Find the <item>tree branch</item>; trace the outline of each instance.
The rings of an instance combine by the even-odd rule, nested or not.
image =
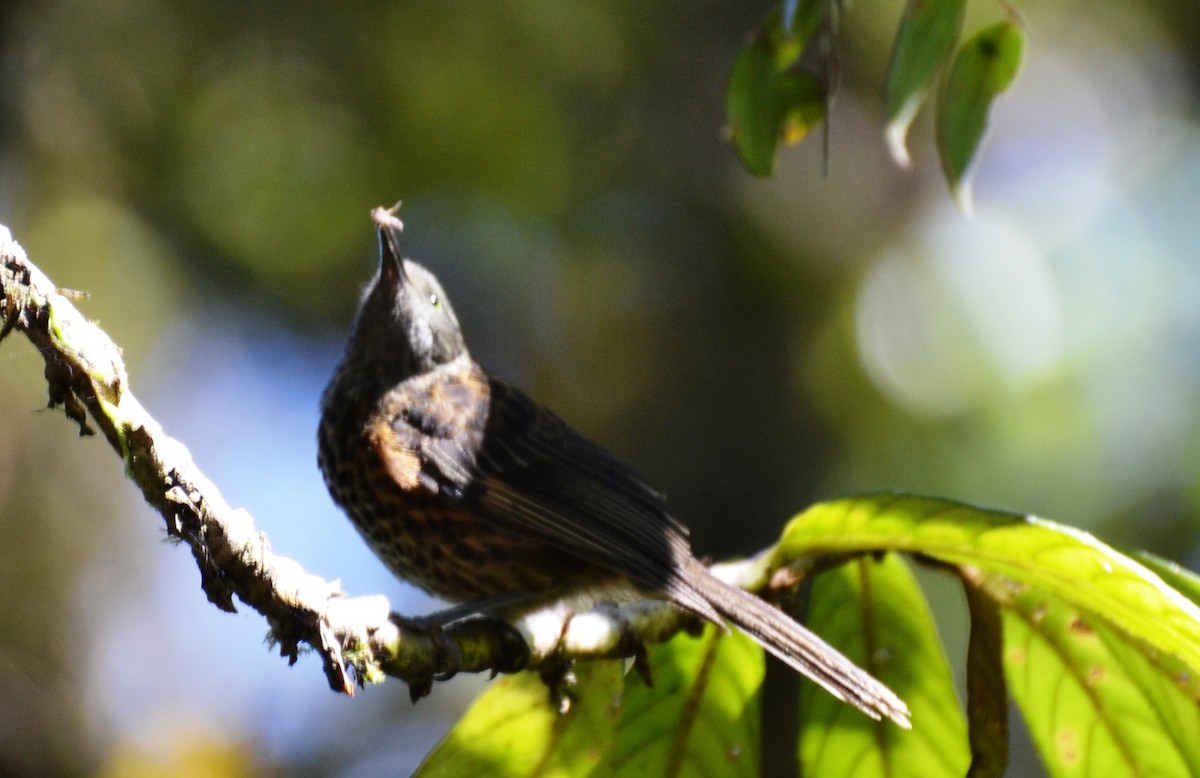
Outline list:
[[[164,517],[168,534],[189,546],[201,574],[201,585],[209,600],[223,610],[235,612],[234,597],[261,613],[269,623],[271,637],[293,664],[304,642],[319,654],[332,689],[352,695],[355,683],[362,685],[390,675],[407,681],[414,699],[428,693],[433,681],[461,671],[512,672],[530,667],[551,675],[568,659],[635,656],[643,644],[664,641],[682,629],[695,627],[696,621],[665,602],[650,601],[574,614],[555,606],[529,615],[510,626],[489,618],[472,618],[450,624],[440,633],[391,612],[384,596],[348,597],[337,584],[305,572],[298,563],[274,553],[247,511],[229,507],[216,487],[198,470],[185,446],[167,435],[132,394],[119,347],[75,308],[70,299],[80,295],[58,288],[26,256],[7,228],[0,224],[0,342],[14,330],[25,334],[44,358],[50,409],[61,406],[83,435],[94,434],[89,417],[125,462],[126,470],[147,501]],[[724,577],[758,588],[767,578],[759,563],[722,566]]]

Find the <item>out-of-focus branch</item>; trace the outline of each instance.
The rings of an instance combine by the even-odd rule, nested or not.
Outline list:
[[[246,511],[229,507],[218,490],[197,468],[185,446],[167,435],[132,394],[119,347],[98,327],[84,318],[66,293],[29,261],[6,227],[0,224],[0,341],[16,330],[27,336],[44,358],[50,408],[61,406],[83,435],[94,434],[89,418],[124,460],[127,473],[166,522],[167,533],[188,545],[200,570],[202,588],[213,605],[232,613],[235,597],[264,615],[282,655],[294,663],[303,642],[319,653],[331,688],[352,695],[354,685],[392,675],[408,682],[414,698],[428,692],[432,681],[463,671],[510,672],[529,667],[553,674],[565,659],[631,656],[644,644],[665,640],[694,621],[663,602],[649,602],[573,615],[552,608],[532,614],[511,627],[491,619],[473,618],[449,624],[443,631],[430,630],[392,613],[384,596],[348,598],[337,583],[306,573],[296,562],[273,553]],[[763,578],[756,565],[728,569],[734,578]]]

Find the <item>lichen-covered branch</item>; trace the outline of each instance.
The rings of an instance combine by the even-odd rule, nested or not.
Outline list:
[[[119,347],[75,308],[70,296],[31,263],[5,226],[0,225],[0,341],[17,330],[34,344],[44,358],[50,408],[61,407],[83,435],[94,434],[93,423],[123,459],[129,476],[165,520],[168,534],[189,546],[201,573],[201,585],[209,600],[224,611],[235,611],[234,596],[265,616],[282,655],[294,663],[303,642],[319,653],[331,688],[352,695],[354,686],[391,674],[408,682],[415,698],[429,691],[432,681],[463,671],[512,671],[528,668],[550,671],[566,659],[632,656],[642,644],[662,641],[694,621],[663,601],[639,603],[620,608],[600,608],[578,616],[552,608],[531,615],[512,626],[487,618],[470,618],[435,631],[392,613],[384,596],[348,597],[337,584],[307,573],[295,562],[272,552],[247,511],[230,507],[212,482],[198,470],[185,446],[167,435],[132,394]],[[765,577],[756,564],[726,568],[731,577],[761,584]]]

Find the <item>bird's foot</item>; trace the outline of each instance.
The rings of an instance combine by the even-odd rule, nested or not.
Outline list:
[[[433,682],[448,680],[458,673],[462,665],[462,658],[457,644],[446,635],[444,628],[458,619],[442,620],[439,613],[431,616],[413,617],[392,617],[399,627],[415,637],[427,639],[432,646],[433,654],[427,676],[409,683],[410,697],[414,702],[430,694]]]
[[[557,708],[560,713],[564,715],[569,711],[574,698],[574,687],[578,681],[574,671],[574,660],[558,657],[546,661],[539,669],[539,676],[548,689],[551,705]]]

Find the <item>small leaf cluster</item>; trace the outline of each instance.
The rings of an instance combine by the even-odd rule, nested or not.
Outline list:
[[[892,47],[884,85],[887,145],[898,166],[911,167],[907,143],[908,129],[932,92],[936,92],[936,142],[943,173],[961,208],[971,210],[969,176],[987,125],[988,114],[995,99],[1009,88],[1019,69],[1024,50],[1024,32],[1015,11],[963,39],[966,0],[909,0],[904,8]],[[742,48],[733,65],[725,97],[729,138],[745,167],[756,176],[770,176],[778,147],[800,141],[825,118],[836,72],[835,50],[838,12],[837,0],[788,0],[772,12]],[[823,77],[819,78],[803,69],[804,53],[814,50]]]

